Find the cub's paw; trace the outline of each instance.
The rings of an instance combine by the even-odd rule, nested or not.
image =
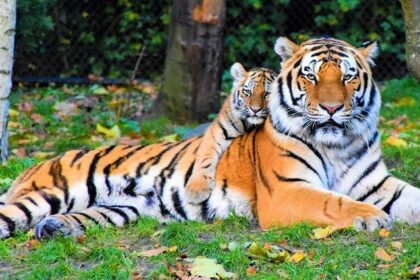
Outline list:
[[[201,175],[197,176],[191,177],[186,186],[186,198],[187,202],[195,204],[198,204],[209,198],[211,191],[214,187],[215,183],[214,182],[214,178],[211,177],[207,175]]]
[[[382,211],[380,211],[379,215],[375,215],[362,217],[357,217],[353,220],[353,224],[354,228],[358,231],[366,230],[370,232],[372,232],[376,229],[383,228],[387,229],[391,229],[392,227],[392,219],[389,215]]]
[[[43,219],[36,225],[35,230],[35,237],[39,240],[52,238],[57,235],[62,235],[66,236],[76,234],[76,230],[69,221],[60,215],[52,215],[54,216],[49,216]]]

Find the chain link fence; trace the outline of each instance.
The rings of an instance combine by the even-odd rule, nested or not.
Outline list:
[[[171,0],[147,1],[113,0],[108,1],[90,0],[19,0],[18,5],[18,13],[14,75],[14,80],[20,82],[108,82],[112,83],[125,82],[133,78],[158,81],[163,71],[170,19]],[[223,66],[226,70],[223,78],[228,79],[228,69],[233,62],[238,61],[249,67],[262,66],[278,70],[279,60],[272,49],[277,36],[286,36],[298,42],[311,38],[326,35],[345,40],[357,45],[367,40],[379,40],[381,50],[374,72],[377,81],[401,77],[407,73],[404,54],[404,45],[405,39],[402,12],[398,1],[373,0],[369,1],[353,0],[273,0],[269,1],[257,0],[228,0],[227,6],[226,24],[224,34]]]

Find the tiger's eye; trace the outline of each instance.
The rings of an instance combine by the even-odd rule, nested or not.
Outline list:
[[[306,77],[310,80],[316,80],[316,79],[315,75],[311,74],[307,74]]]
[[[352,77],[352,75],[347,74],[345,75],[344,75],[343,79],[346,80],[350,80]]]

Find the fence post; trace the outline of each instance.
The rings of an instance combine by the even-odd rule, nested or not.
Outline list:
[[[225,19],[226,5],[224,0],[181,0],[173,2],[168,44],[164,71],[162,91],[163,103],[160,107],[160,112],[174,120],[180,121],[193,120],[205,120],[208,114],[216,111],[219,107],[220,90],[222,69],[221,70],[223,39],[223,30]]]
[[[0,3],[0,74],[0,162],[4,164],[6,161],[8,154],[8,135],[7,130],[8,116],[9,102],[8,98],[12,87],[12,73],[13,63],[14,41],[16,18],[16,0],[2,0]]]

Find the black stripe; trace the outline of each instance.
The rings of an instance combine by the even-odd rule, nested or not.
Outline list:
[[[112,190],[112,187],[109,181],[109,175],[113,169],[114,169],[120,166],[123,162],[127,160],[136,153],[144,148],[148,146],[149,145],[141,145],[143,146],[138,146],[126,154],[120,157],[115,161],[107,165],[104,169],[105,183],[107,187],[108,191],[108,195],[110,195]],[[131,148],[130,146],[127,147]]]
[[[226,129],[221,123],[219,120],[217,123],[218,125],[222,130],[224,137],[226,140],[230,140],[234,139],[234,137],[230,137],[228,134],[227,130]]]
[[[321,181],[322,183],[323,181],[320,175],[315,168],[312,167],[306,160],[292,152],[287,150],[284,150],[287,152],[286,156],[289,157],[293,158],[297,160],[303,164],[317,175]]]
[[[74,206],[75,200],[73,197],[70,201],[70,202],[67,208],[66,213],[68,213],[72,210]]]
[[[172,197],[172,202],[173,200],[174,207],[177,212],[182,218],[186,220],[188,219],[185,211],[181,203],[178,191],[177,190],[173,190]]]
[[[2,220],[7,224],[9,232],[12,233],[15,231],[15,227],[16,225],[14,221],[6,216],[0,213],[0,219]]]
[[[73,167],[73,165],[87,153],[90,151],[88,150],[82,150],[78,152],[73,159],[70,164],[70,167]]]
[[[62,155],[52,162],[51,167],[49,173],[49,175],[51,175],[53,179],[53,185],[57,188],[63,190],[64,194],[64,198],[65,204],[68,204],[69,195],[68,188],[68,183],[67,179],[62,173],[62,165],[61,163]]]
[[[135,194],[134,190],[137,185],[136,179],[134,178],[127,178],[128,181],[129,179],[129,183],[127,187],[123,189],[123,192],[128,195],[134,197],[136,197],[136,192]]]
[[[96,212],[99,213],[105,220],[107,222],[114,226],[116,226],[116,223],[106,214],[99,211]]]
[[[29,225],[31,225],[32,219],[32,215],[28,208],[22,203],[20,202],[15,202],[14,205],[18,208],[25,214],[28,226]]]
[[[184,182],[184,187],[186,186],[188,181],[192,174],[195,162],[195,160],[194,160],[189,167],[185,175]]]
[[[208,198],[202,202],[201,207],[201,212],[203,220],[208,223],[213,221],[214,219],[215,214],[213,210],[212,212],[209,206],[209,199],[211,198]]]
[[[85,213],[81,212],[77,212],[72,215],[80,215],[93,222],[94,222],[94,223],[99,225],[100,224],[98,220],[97,220],[91,216]],[[100,213],[99,211],[98,213]]]
[[[69,217],[73,218],[84,231],[85,229],[85,227],[82,222],[79,218],[76,217],[78,216],[73,215],[69,215]]]
[[[281,176],[275,171],[273,169],[273,172],[279,181],[288,182],[304,182],[309,183],[309,182],[303,179],[299,178],[289,178]]]
[[[383,211],[389,214],[392,206],[395,201],[400,197],[402,192],[405,187],[405,186],[403,187],[399,190],[396,191],[390,201],[383,207]]]
[[[226,177],[223,181],[222,190],[223,196],[225,197],[227,193],[228,183],[227,185],[227,180]]]
[[[331,49],[329,51],[330,53],[338,55],[342,57],[348,57],[348,55],[346,53],[338,51]]]
[[[378,157],[380,158],[378,159],[369,165],[360,176],[353,184],[351,188],[349,190],[348,194],[350,194],[353,189],[367,176],[372,173],[382,160],[382,157]]]
[[[129,222],[129,218],[128,216],[124,211],[117,208],[116,208],[109,206],[102,206],[102,207],[111,211],[117,214],[123,218],[124,220],[124,224],[128,224]]]
[[[94,178],[96,170],[97,163],[98,163],[100,159],[110,153],[115,147],[116,146],[111,146],[101,151],[97,153],[96,153],[90,165],[86,184],[87,186],[89,198],[88,207],[92,206],[96,199],[97,192],[96,187],[94,183]]]
[[[39,192],[39,193],[44,200],[50,205],[50,214],[53,215],[59,213],[59,212],[61,208],[61,202],[59,198],[58,198],[54,195],[49,194],[42,191]]]
[[[392,176],[388,175],[381,180],[379,184],[378,184],[368,191],[368,192],[357,199],[355,200],[364,201],[371,195],[379,190],[383,185],[387,179],[391,177]]]
[[[31,202],[33,205],[38,206],[37,202],[32,198],[30,197],[27,197],[23,198]]]
[[[230,116],[230,114],[228,118],[230,124],[237,132],[237,133],[241,135],[242,134],[244,133],[240,131],[237,127],[235,123],[236,122],[232,120]]]
[[[112,208],[126,208],[131,210],[136,216],[140,216],[140,214],[136,208],[132,206],[126,205],[112,205]],[[98,207],[102,207],[106,208],[110,206],[104,205],[97,205]]]

